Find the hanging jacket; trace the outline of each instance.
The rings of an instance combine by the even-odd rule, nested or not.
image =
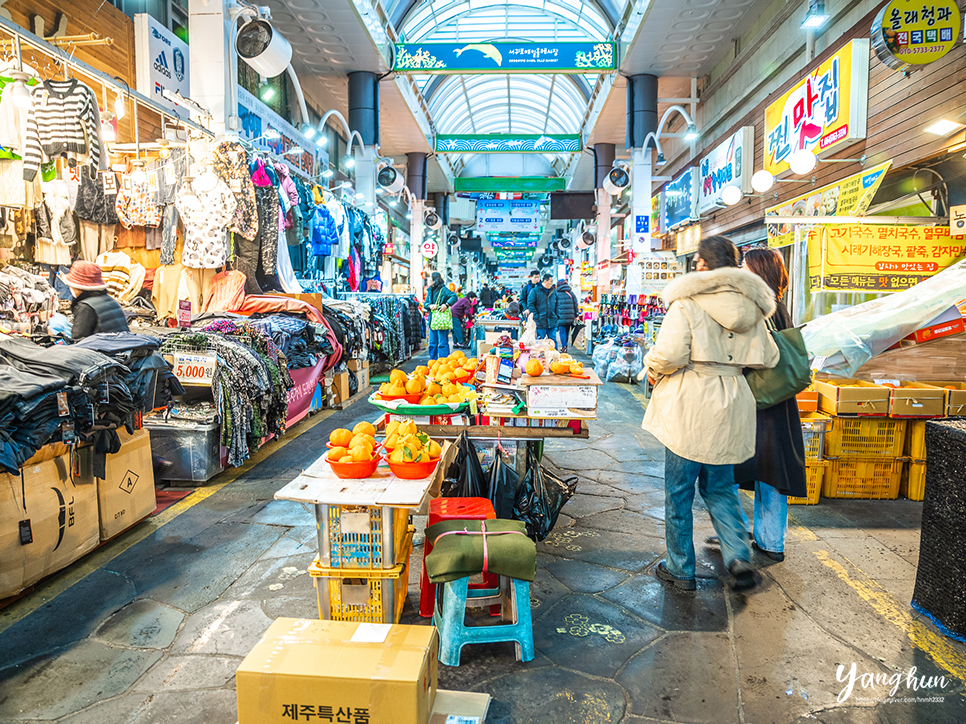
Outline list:
[[[53,159],[65,154],[73,156],[90,154],[90,164],[97,168],[102,168],[101,142],[101,127],[98,102],[91,88],[76,79],[64,81],[49,80],[31,88],[32,109],[27,119],[26,140],[24,159],[24,179],[30,182],[34,179],[44,159]]]
[[[104,225],[113,225],[119,222],[115,207],[116,195],[106,195],[104,189],[104,178],[106,174],[114,175],[113,171],[104,171],[99,173],[93,166],[85,166],[80,169],[80,182],[74,209],[75,215],[81,220]]]
[[[326,206],[320,204],[315,207],[311,221],[311,234],[310,239],[312,247],[312,251],[315,256],[332,256],[332,247],[338,245],[339,237],[335,221]]]
[[[214,171],[228,186],[235,197],[236,207],[229,231],[237,232],[246,239],[254,240],[258,231],[258,219],[254,185],[248,167],[248,154],[241,144],[225,141],[220,143],[212,154]]]

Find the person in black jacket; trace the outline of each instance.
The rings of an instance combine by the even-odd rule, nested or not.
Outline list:
[[[540,272],[535,269],[530,272],[528,281],[522,287],[520,296],[520,300],[521,305],[527,305],[532,291],[540,286]]]
[[[557,282],[555,315],[557,322],[556,332],[559,338],[561,352],[566,352],[572,329],[579,311],[579,307],[576,297],[573,293],[569,284],[564,278]]]
[[[553,282],[552,274],[544,274],[542,283],[531,291],[527,303],[527,308],[536,321],[537,339],[551,338],[557,324],[557,319],[555,315],[557,290]]]
[[[107,294],[107,286],[103,279],[101,270],[95,263],[79,260],[74,262],[66,276],[61,277],[74,296],[71,306],[74,318],[70,337],[75,341],[103,332],[128,332],[129,328],[123,311],[119,303]]]
[[[487,309],[493,308],[495,294],[493,289],[491,289],[487,283],[484,283],[479,294],[479,301],[482,308]]]

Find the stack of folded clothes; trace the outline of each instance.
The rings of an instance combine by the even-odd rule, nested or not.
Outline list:
[[[148,335],[126,332],[94,334],[74,344],[75,348],[89,349],[111,357],[122,364],[128,370],[124,375],[124,381],[130,390],[137,408],[148,411],[158,406],[163,406],[175,396],[185,394],[185,389],[173,374],[171,366],[157,351],[161,345],[161,340]]]

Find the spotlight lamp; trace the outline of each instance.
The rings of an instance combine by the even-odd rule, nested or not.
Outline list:
[[[684,141],[692,141],[696,140],[701,136],[695,124],[691,123],[688,126],[684,136]]]
[[[666,159],[662,151],[657,156],[655,162],[655,166],[662,166],[666,164]]]
[[[333,177],[334,176],[334,172],[331,168],[327,168],[322,172],[321,177],[324,179],[328,179]]]
[[[307,123],[302,123],[300,126],[300,131],[306,138],[310,140],[314,138],[316,134],[316,130],[311,124]]]
[[[274,99],[276,95],[276,90],[271,85],[266,82],[262,82],[258,88],[258,93],[259,97],[263,102],[268,103]]]
[[[810,0],[808,10],[801,26],[802,29],[809,30],[815,30],[821,28],[829,20],[829,16],[825,8],[825,0]]]
[[[355,161],[353,156],[348,156],[345,160],[345,166],[347,169],[351,169],[355,166]]]

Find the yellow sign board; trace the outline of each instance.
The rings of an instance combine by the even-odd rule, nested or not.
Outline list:
[[[764,118],[764,169],[777,176],[789,170],[788,159],[796,150],[809,149],[820,157],[835,152],[866,137],[868,103],[869,39],[854,39],[767,107]]]
[[[839,224],[811,230],[808,243],[808,262],[811,291],[860,292],[892,292],[907,289],[960,261],[966,254],[966,239],[952,239],[947,226],[909,226],[862,224]]]
[[[855,216],[865,214],[891,165],[891,160],[829,185],[819,188],[778,205],[768,208],[766,214],[792,217],[799,216]],[[794,242],[794,224],[768,224],[767,229],[769,246],[775,248],[786,246]]]
[[[874,19],[872,30],[873,47],[879,60],[890,68],[901,70],[934,62],[947,54],[959,41],[959,30],[961,26],[960,12],[956,0],[890,0]]]

